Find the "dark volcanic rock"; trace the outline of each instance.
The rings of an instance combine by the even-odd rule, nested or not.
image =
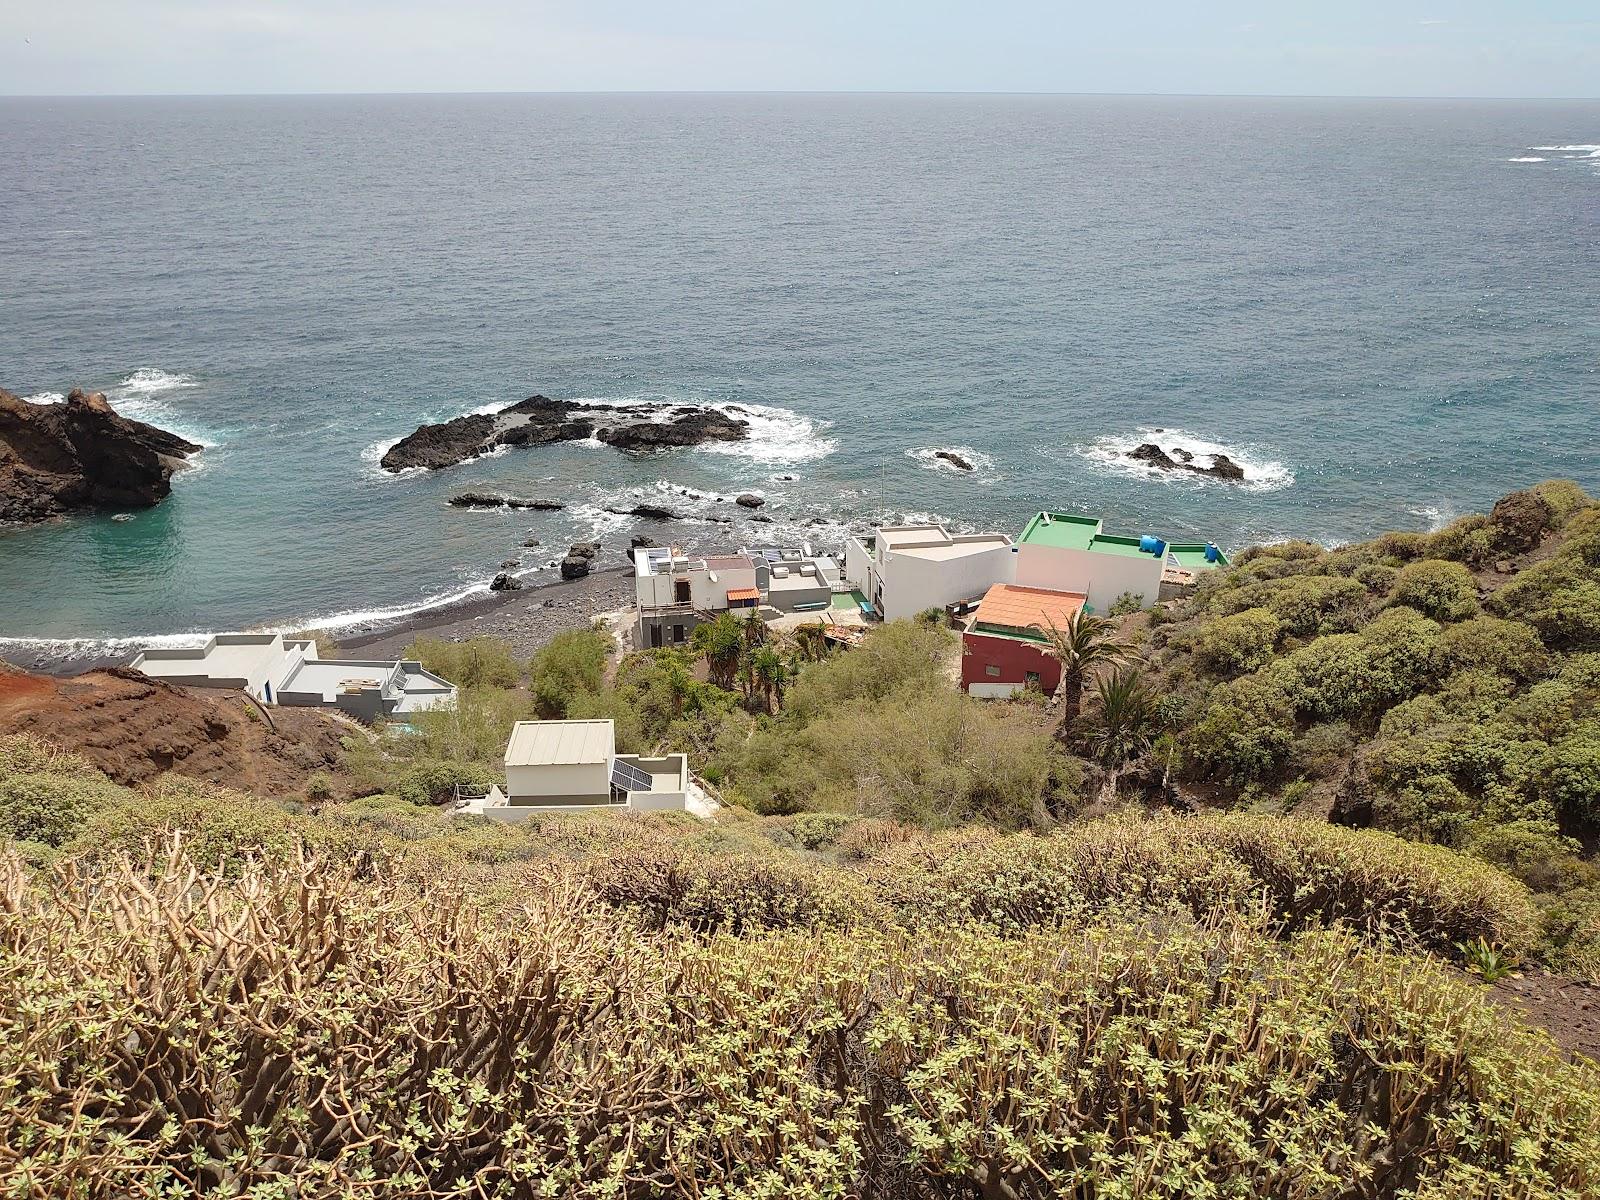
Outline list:
[[[636,535],[631,538],[630,549],[650,548],[659,546],[660,544],[648,536]]]
[[[542,544],[540,538],[533,536],[529,536],[523,540],[522,546],[527,547],[537,547]]]
[[[73,390],[61,404],[35,404],[0,389],[0,521],[37,521],[75,510],[136,508],[154,505],[171,493],[170,479],[201,447],[166,431],[116,414],[102,394]]]
[[[1184,463],[1191,463],[1194,458],[1193,453],[1181,447],[1175,447],[1172,454],[1179,460]]]
[[[381,459],[383,469],[397,471],[413,468],[437,469],[474,458],[500,446],[532,446],[593,438],[622,450],[641,451],[699,445],[711,441],[737,441],[748,437],[749,423],[718,409],[673,405],[636,404],[617,407],[555,400],[537,394],[491,414],[473,414],[442,423],[424,424],[394,445]]]
[[[577,554],[570,554],[562,560],[560,567],[562,578],[568,580],[586,577],[591,571],[591,562],[589,557]]]
[[[1178,448],[1175,452],[1184,461],[1177,461],[1156,444],[1144,442],[1126,454],[1129,458],[1163,470],[1181,470],[1210,476],[1233,482],[1243,481],[1246,477],[1243,469],[1224,454],[1212,454],[1210,466],[1200,466],[1193,462],[1194,454]]]
[[[947,463],[959,470],[969,472],[974,469],[973,464],[961,455],[949,450],[939,450],[934,453],[934,457]]]
[[[618,515],[631,516],[657,520],[671,520],[680,518],[680,514],[669,508],[662,506],[650,504],[639,504],[630,509],[609,508],[605,511]]]
[[[573,543],[569,548],[568,555],[582,557],[586,559],[592,559],[600,553],[601,543],[597,541]]]
[[[1488,523],[1493,545],[1500,553],[1521,554],[1539,545],[1546,530],[1556,528],[1555,514],[1550,504],[1538,493],[1529,489],[1511,493],[1501,498],[1491,510]]]
[[[566,507],[563,503],[545,499],[528,498],[485,492],[463,492],[451,497],[448,503],[453,506],[471,508],[491,508],[500,507],[541,511],[556,511]]]
[[[765,505],[765,499],[752,493],[744,493],[737,496],[735,501],[739,506],[750,509],[759,509]]]
[[[511,558],[503,561],[500,565],[503,570],[512,570],[521,566],[521,561],[517,558]]]
[[[495,576],[489,585],[492,592],[522,590],[523,584],[519,580],[503,570]]]
[[[769,524],[773,523],[773,518],[764,514],[755,514],[750,518],[752,522]]]

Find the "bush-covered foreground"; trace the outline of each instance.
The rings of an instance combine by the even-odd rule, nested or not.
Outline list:
[[[417,867],[392,849],[339,858],[286,854],[209,874],[180,852],[98,866],[65,859],[48,873],[0,860],[0,1188],[15,1196],[681,1196],[1106,1197],[1580,1196],[1600,1193],[1600,1075],[1563,1061],[1543,1036],[1513,1029],[1469,984],[1347,932],[1282,922],[1279,899],[1262,906],[1115,903],[1062,923],[965,921],[928,934],[896,917],[889,899],[786,929],[696,930],[604,893],[619,856],[680,852],[689,889],[783,892],[799,870],[853,875],[774,845],[787,830],[746,831],[774,848],[736,852],[706,833],[680,838],[669,821],[566,822],[524,833],[529,861],[498,869],[491,899],[482,874]],[[1153,873],[1123,856],[1113,828],[1072,868]],[[873,838],[869,863],[909,859],[917,839]],[[717,879],[717,864],[774,863],[770,879]],[[921,846],[931,864],[1005,842]],[[1513,921],[1514,892],[1480,901]]]

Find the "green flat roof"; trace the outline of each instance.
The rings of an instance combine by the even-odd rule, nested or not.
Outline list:
[[[1087,550],[1097,535],[1100,525],[1099,519],[1073,515],[1040,512],[1031,519],[1018,540],[1020,544],[1034,544],[1052,547]]]
[[[1205,556],[1206,544],[1170,544],[1167,551],[1181,567],[1194,568],[1220,567],[1229,565],[1227,558],[1219,550],[1217,562],[1213,563],[1207,561]]]
[[[1089,544],[1088,549],[1095,552],[1132,557],[1155,557],[1143,553],[1140,549],[1140,539],[1118,536],[1100,535],[1093,538]]]

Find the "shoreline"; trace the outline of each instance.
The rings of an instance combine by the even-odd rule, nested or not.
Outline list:
[[[588,628],[595,615],[633,605],[632,568],[616,566],[593,570],[588,576],[574,580],[555,579],[507,592],[476,594],[352,631],[347,637],[336,629],[324,634],[337,648],[337,657],[397,658],[416,638],[426,636],[460,641],[475,636],[493,636],[509,641],[518,655],[526,657],[564,630]],[[139,647],[174,635],[150,635],[146,637],[37,639],[60,642],[60,650],[44,646],[0,647],[0,662],[31,672],[61,677],[125,665]],[[315,626],[301,626],[302,631],[319,632]]]

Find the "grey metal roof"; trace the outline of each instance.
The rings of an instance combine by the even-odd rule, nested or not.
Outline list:
[[[614,722],[610,719],[517,722],[505,752],[505,766],[568,765],[603,763],[613,756],[614,749]]]

